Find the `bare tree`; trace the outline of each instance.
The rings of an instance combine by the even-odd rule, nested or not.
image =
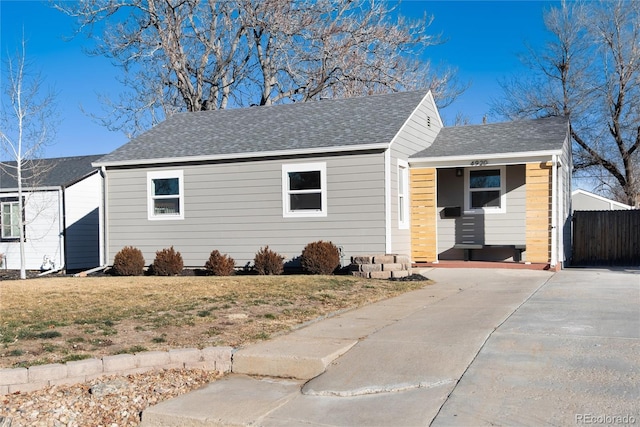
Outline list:
[[[24,188],[33,186],[43,174],[48,173],[38,160],[44,147],[53,140],[55,134],[56,114],[53,91],[43,90],[42,84],[43,80],[39,74],[31,73],[32,65],[26,58],[26,48],[24,40],[19,51],[14,60],[8,56],[5,68],[7,76],[3,76],[5,90],[3,94],[0,116],[0,144],[3,154],[0,166],[8,175],[14,178],[17,186],[17,211],[2,212],[3,216],[8,215],[17,220],[17,231],[20,249],[20,278],[26,279],[25,232],[25,203]]]
[[[370,0],[319,0],[313,1],[271,0],[88,0],[83,2],[57,2],[57,8],[78,19],[79,31],[89,34],[97,30],[103,35],[93,53],[108,56],[124,69],[123,82],[131,91],[120,100],[110,99],[111,115],[107,125],[113,129],[126,129],[130,135],[144,130],[176,111],[195,111],[302,101],[327,97],[341,97],[422,88],[431,88],[441,107],[449,104],[465,88],[456,82],[454,69],[433,70],[428,62],[418,60],[427,47],[440,42],[439,37],[428,35],[429,17],[414,21],[396,17],[389,2]]]
[[[517,78],[502,83],[504,98],[493,103],[493,111],[503,116],[514,118],[560,115],[569,117],[576,173],[597,176],[603,170],[606,176],[602,183],[613,194],[624,194],[623,202],[637,206],[640,185],[638,149],[640,145],[640,3],[621,0],[615,1],[562,3],[561,7],[548,10],[545,14],[545,25],[555,38],[540,51],[530,49],[523,62],[534,72],[534,77],[528,80]]]

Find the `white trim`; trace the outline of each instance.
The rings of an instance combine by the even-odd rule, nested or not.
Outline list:
[[[4,206],[9,205],[11,222],[10,227],[11,232],[15,226],[18,225],[18,235],[14,236],[13,234],[9,235],[5,235],[4,231],[6,226],[4,222],[4,217],[0,222],[0,238],[4,240],[20,240],[19,228],[20,222],[18,218],[18,224],[14,224],[14,217],[22,214],[19,212],[20,204],[18,199],[14,201],[4,201],[0,202],[0,215],[4,216]],[[13,212],[14,204],[18,209],[17,215]],[[10,197],[13,198],[13,196]]]
[[[559,155],[563,152],[560,150],[551,150],[547,151],[516,152],[512,153],[482,154],[437,157],[409,158],[410,167],[469,167],[473,161],[487,161],[486,166],[494,166],[533,163],[551,160],[553,155]]]
[[[287,218],[322,217],[326,217],[328,212],[327,199],[327,183],[326,162],[317,162],[313,163],[291,163],[282,165],[282,191],[283,217]],[[311,171],[320,171],[320,176],[321,210],[303,210],[293,211],[290,207],[290,189],[289,172],[309,172]],[[317,190],[312,192],[317,194]]]
[[[385,194],[385,253],[393,253],[392,247],[391,212],[391,155],[390,150],[386,150],[384,154],[384,172],[385,186],[384,190]]]
[[[506,204],[507,200],[506,189],[506,166],[502,165],[503,166],[491,166],[467,168],[464,169],[464,214],[501,214],[506,213]],[[472,208],[470,197],[471,193],[470,184],[470,171],[487,170],[497,170],[500,172],[500,185],[499,189],[500,193],[500,207]],[[476,189],[473,191],[482,191],[482,189]],[[496,190],[493,188],[491,189],[483,189],[486,190]]]
[[[398,228],[405,230],[410,228],[409,201],[410,197],[409,192],[409,163],[401,159],[397,159],[397,180],[398,186],[397,190],[398,200]],[[400,177],[403,177],[402,183]],[[402,188],[401,184],[404,184]]]
[[[236,160],[256,158],[292,156],[317,154],[318,155],[324,155],[328,153],[337,153],[359,151],[384,150],[389,148],[390,143],[377,143],[375,144],[361,144],[349,146],[327,147],[316,147],[308,149],[300,149],[284,150],[261,152],[235,153],[214,155],[194,156],[176,157],[152,159],[134,159],[117,161],[95,162],[91,163],[93,167],[133,166],[172,163],[170,164],[197,162]]]
[[[147,172],[147,198],[148,220],[184,220],[184,183],[183,170],[168,170],[166,171],[151,171]],[[177,177],[179,186],[177,198],[179,199],[179,214],[155,214],[154,204],[154,200],[160,198],[176,198],[176,195],[174,195],[163,197],[154,196],[153,184],[153,180],[158,179],[171,179]]]

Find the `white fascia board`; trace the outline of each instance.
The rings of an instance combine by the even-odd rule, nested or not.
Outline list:
[[[439,157],[411,158],[409,160],[410,167],[463,167],[470,166],[470,162],[479,160],[488,161],[487,165],[504,165],[530,163],[552,160],[553,155],[560,155],[563,150],[551,150],[547,151],[540,151],[488,154],[467,155]]]
[[[104,167],[127,166],[179,163],[234,160],[241,160],[254,158],[277,157],[304,155],[316,155],[321,156],[325,154],[357,151],[380,150],[385,150],[389,148],[389,143],[377,143],[375,144],[366,144],[349,146],[327,147],[318,147],[310,149],[284,150],[279,151],[239,153],[219,155],[178,157],[151,159],[142,159],[118,161],[95,162],[91,163],[93,167]]]

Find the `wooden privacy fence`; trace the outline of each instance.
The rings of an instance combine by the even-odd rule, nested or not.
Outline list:
[[[582,266],[595,265],[622,266],[640,266],[640,210],[620,210],[618,211],[574,211],[573,216],[573,234],[572,265]]]

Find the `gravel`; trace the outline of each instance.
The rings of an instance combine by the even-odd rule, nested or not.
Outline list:
[[[28,393],[17,393],[0,396],[0,427],[32,426],[37,427],[82,427],[86,426],[109,427],[137,426],[141,420],[141,414],[143,410],[160,402],[194,390],[220,378],[220,373],[201,370],[170,369],[153,371],[141,374],[115,376],[105,376],[86,383],[63,386],[54,386]]]

